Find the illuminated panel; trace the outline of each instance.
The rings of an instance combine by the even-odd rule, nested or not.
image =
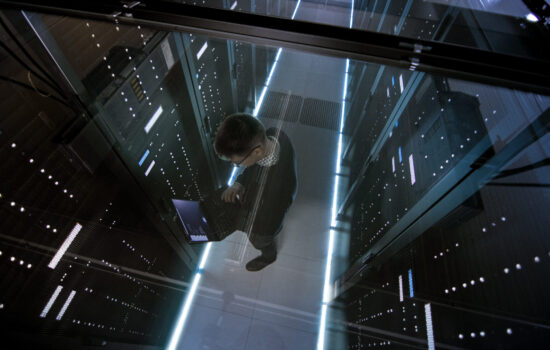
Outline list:
[[[414,165],[414,161],[413,156],[414,155],[410,154],[409,159],[410,174],[411,180],[411,185],[413,185],[416,181]]]
[[[429,350],[435,350],[433,327],[431,309],[431,304],[427,303],[429,304],[425,304],[425,310],[426,326],[427,336],[428,346]]]
[[[154,114],[150,119],[146,125],[144,129],[146,133],[150,133],[149,132],[154,125],[156,123],[163,111],[163,110],[162,106],[159,106],[157,110],[156,110]]]
[[[76,293],[76,291],[72,290],[69,296],[65,302],[63,306],[59,312],[56,318],[56,320],[60,321],[72,301]]]
[[[414,293],[413,280],[412,269],[410,269],[408,270],[409,288],[409,294],[412,299],[414,297]]]
[[[155,164],[155,163],[154,159],[150,164],[148,168],[145,173],[145,176],[148,176]]]
[[[404,83],[402,73],[399,77],[400,88],[400,92],[403,93],[404,87]]]
[[[61,285],[58,285],[56,289],[53,293],[49,300],[42,311],[40,315],[41,318],[45,318],[51,307],[60,293],[63,288]]]
[[[395,157],[392,156],[392,172],[396,173],[395,172]]]
[[[207,42],[205,42],[197,54],[197,60],[199,60],[205,51],[207,47],[208,47]]]
[[[398,148],[399,162],[402,163],[402,151],[401,147]]]
[[[146,151],[141,158],[139,162],[139,166],[143,166],[142,165],[148,156],[150,152],[148,149]]]
[[[65,253],[82,228],[81,224],[77,223],[72,230],[54,256],[48,265],[49,268],[54,269],[57,265],[61,258]]]
[[[404,301],[403,286],[403,280],[402,275],[399,275],[398,279],[399,287],[399,296],[400,302],[402,302]]]
[[[232,5],[230,9],[233,10],[235,9],[237,5],[237,1],[235,1]]]

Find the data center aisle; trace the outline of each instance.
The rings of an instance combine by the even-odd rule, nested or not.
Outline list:
[[[301,124],[297,122],[281,122],[275,119],[261,118],[267,127],[278,125],[288,134],[294,145],[297,159],[299,188],[295,202],[286,216],[283,229],[278,238],[279,253],[277,261],[260,272],[248,272],[245,268],[246,263],[260,253],[249,244],[244,232],[237,232],[224,241],[213,244],[195,300],[185,326],[179,349],[312,349],[316,345],[319,323],[319,313],[322,296],[329,230],[335,160],[338,136],[336,131]],[[344,60],[293,52],[284,49],[270,87],[273,91],[339,103],[341,98],[345,65]]]

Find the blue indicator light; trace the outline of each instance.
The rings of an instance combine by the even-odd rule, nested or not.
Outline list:
[[[392,78],[392,86],[395,86],[395,80],[393,75]]]
[[[398,148],[399,162],[402,163],[402,151],[401,147]]]
[[[143,155],[139,162],[139,166],[143,166],[142,165],[146,159],[150,152],[148,149],[147,149],[145,153]]]
[[[413,279],[412,273],[412,269],[409,269],[408,272],[409,285],[409,289],[410,297],[413,298],[414,296]]]

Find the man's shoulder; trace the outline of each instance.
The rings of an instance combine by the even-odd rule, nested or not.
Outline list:
[[[280,140],[290,142],[290,138],[288,136],[283,130],[273,127],[270,128],[266,130],[266,135],[269,136],[273,136]]]

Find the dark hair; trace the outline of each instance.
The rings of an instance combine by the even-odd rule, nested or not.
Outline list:
[[[214,144],[215,149],[218,155],[224,156],[229,158],[233,155],[238,155],[240,156],[245,154],[260,143],[265,143],[266,137],[265,128],[259,120],[248,114],[242,113],[236,113],[229,116],[222,122],[217,131]]]

